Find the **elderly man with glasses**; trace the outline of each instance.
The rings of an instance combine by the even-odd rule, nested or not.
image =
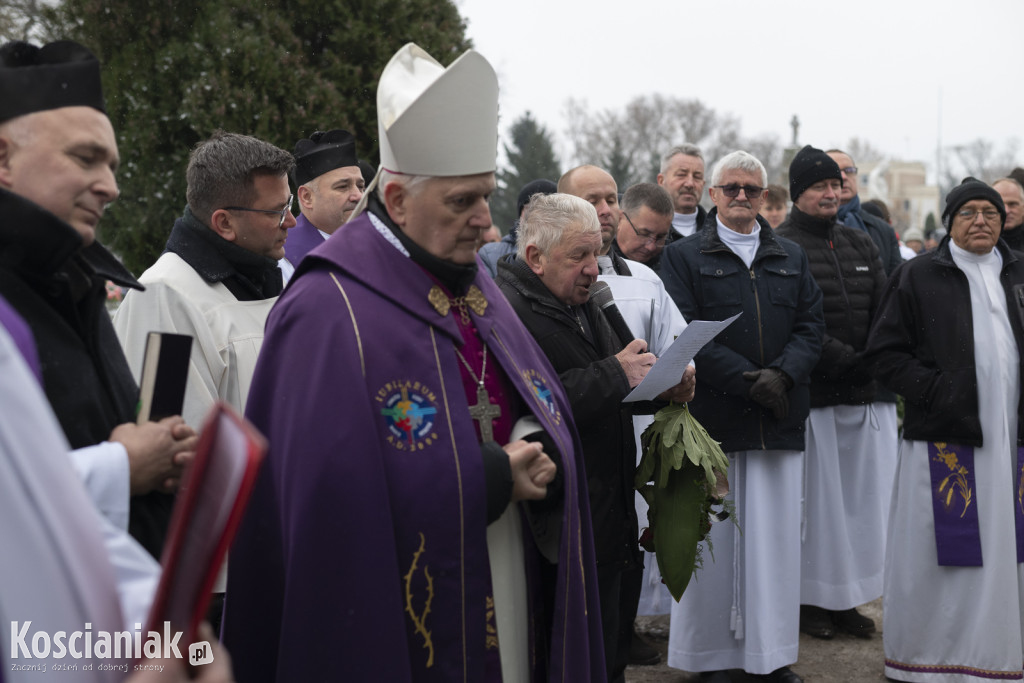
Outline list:
[[[807,256],[798,244],[776,235],[759,212],[767,183],[765,168],[754,156],[740,150],[724,157],[714,166],[710,195],[715,204],[702,229],[667,246],[661,272],[666,288],[686,319],[720,320],[743,314],[696,354],[702,389],[690,404],[691,412],[720,444],[730,459],[729,479],[741,534],[733,524],[714,524],[709,535],[715,551],[697,571],[692,586],[672,608],[668,665],[701,673],[699,680],[726,683],[731,680],[726,670],[739,668],[775,683],[799,683],[802,679],[788,667],[797,660],[799,637],[800,535],[805,420],[809,410],[808,378],[820,355],[823,330],[822,293],[811,274]]]
[[[293,200],[287,178],[295,163],[291,153],[250,136],[219,132],[193,149],[187,169],[187,202],[183,216],[175,222],[161,257],[139,277],[147,290],[129,292],[116,313],[113,322],[135,376],[140,374],[148,332],[153,331],[185,333],[194,337],[183,415],[187,423],[198,428],[207,410],[218,398],[243,411],[262,340],[265,320],[282,289],[282,274],[277,261],[283,257],[287,231],[297,224],[291,212]]]
[[[906,262],[891,276],[869,334],[865,360],[879,381],[905,398],[905,412],[885,562],[884,632],[885,676],[891,680],[923,682],[1022,680],[1021,640],[1024,633],[1024,515],[1021,505],[1024,423],[1021,350],[1024,346],[1024,260],[1000,238],[1007,215],[1000,193],[970,176],[948,193],[941,220],[949,233],[935,250]]]
[[[617,234],[611,249],[625,258],[645,264],[657,273],[660,267],[660,257],[668,239],[674,213],[672,201],[667,192],[655,183],[637,183],[626,190],[621,201],[621,216]]]

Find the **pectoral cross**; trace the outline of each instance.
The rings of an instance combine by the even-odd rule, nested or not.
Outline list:
[[[491,403],[487,392],[483,385],[483,382],[479,382],[477,389],[477,403],[469,407],[469,411],[471,418],[477,421],[482,442],[493,441],[493,420],[501,415],[501,407]]]

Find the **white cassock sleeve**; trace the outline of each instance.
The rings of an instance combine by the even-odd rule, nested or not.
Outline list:
[[[114,526],[126,532],[128,525],[130,486],[130,472],[128,456],[124,446],[116,442],[104,442],[97,445],[74,450],[69,453],[72,465],[86,488],[87,493],[99,512]]]

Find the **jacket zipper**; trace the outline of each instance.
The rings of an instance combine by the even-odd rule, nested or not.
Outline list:
[[[765,362],[764,355],[762,318],[758,292],[756,286],[756,276],[752,266],[749,270],[752,290],[755,300],[755,305],[757,314],[758,330],[759,354],[761,367],[764,368]],[[759,412],[759,428],[762,450],[767,450],[765,440],[763,418],[763,410]]]
[[[844,303],[844,307],[847,319],[847,328],[852,331],[853,327],[852,310],[841,267],[834,245],[831,235],[827,237],[828,245],[835,265],[837,274]]]

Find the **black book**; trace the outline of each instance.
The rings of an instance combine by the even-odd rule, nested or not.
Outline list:
[[[183,408],[193,336],[163,332],[150,332],[147,337],[141,376],[139,406],[137,417],[137,424],[160,420],[167,417],[181,414]]]

